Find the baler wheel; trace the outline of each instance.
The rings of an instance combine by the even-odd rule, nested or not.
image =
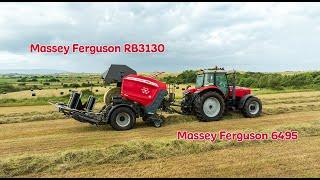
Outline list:
[[[221,119],[223,115],[225,107],[225,105],[224,100],[221,95],[216,92],[208,92],[196,98],[194,104],[195,102],[194,106],[197,118],[201,121],[207,121],[205,122],[212,121],[216,121]]]
[[[128,107],[119,107],[112,112],[110,119],[110,124],[113,128],[113,129],[121,131],[124,130],[128,130],[133,128],[135,124],[136,120],[136,116],[134,112]]]
[[[250,118],[252,118],[260,116],[262,111],[262,104],[260,100],[256,97],[250,97],[245,103],[243,109],[241,111],[244,116]]]

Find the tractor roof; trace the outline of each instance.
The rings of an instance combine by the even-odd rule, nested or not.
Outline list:
[[[225,68],[218,68],[217,66],[213,68],[203,69],[198,70],[197,74],[212,73],[226,73],[228,72],[223,69]]]

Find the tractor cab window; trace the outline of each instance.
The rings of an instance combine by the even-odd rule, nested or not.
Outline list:
[[[218,86],[223,92],[227,94],[228,92],[228,84],[226,74],[222,73],[217,73],[216,76],[216,86]]]
[[[214,74],[213,73],[211,74],[206,74],[205,76],[204,85],[207,86],[214,85]]]
[[[203,85],[204,75],[198,75],[196,79],[196,85],[195,86],[196,88],[204,86]]]
[[[227,94],[228,92],[228,85],[227,78],[225,73],[207,73],[199,75],[198,74],[196,81],[196,88],[204,86],[208,86],[215,85],[220,88],[223,92]]]

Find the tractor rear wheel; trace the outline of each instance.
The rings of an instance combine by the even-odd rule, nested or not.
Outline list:
[[[221,119],[222,118],[225,107],[224,99],[223,99],[221,95],[216,92],[208,92],[196,98],[195,101],[194,107],[196,114],[197,118],[201,121],[216,121]]]
[[[110,119],[110,125],[111,125],[113,129],[121,131],[124,130],[128,130],[133,128],[135,124],[136,120],[136,118],[135,114],[130,108],[126,107],[119,107],[112,112]]]
[[[243,109],[242,108],[242,113],[245,117],[252,118],[260,116],[262,111],[262,104],[260,100],[256,97],[250,97],[245,103]]]

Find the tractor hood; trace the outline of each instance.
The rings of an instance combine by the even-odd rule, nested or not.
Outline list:
[[[135,74],[136,76],[137,72],[136,71],[125,65],[112,64],[108,69],[108,70],[104,72],[101,76],[101,77],[104,81],[104,83],[108,84],[113,83],[117,83],[122,82],[122,78],[126,76],[131,74]]]
[[[249,88],[236,86],[235,88],[236,92],[236,97],[240,97],[244,96],[248,94],[251,94],[251,89]],[[218,88],[215,86],[204,86],[206,87],[195,88],[191,88],[191,87],[187,89],[182,93],[186,94],[193,93],[201,91],[208,89],[214,88]],[[229,96],[232,96],[232,92],[233,88],[232,86],[229,86]]]
[[[237,86],[236,85],[235,90],[236,94],[235,92],[236,97],[242,97],[248,94],[251,94],[251,89],[249,88]],[[233,86],[229,86],[229,96],[232,96]]]

